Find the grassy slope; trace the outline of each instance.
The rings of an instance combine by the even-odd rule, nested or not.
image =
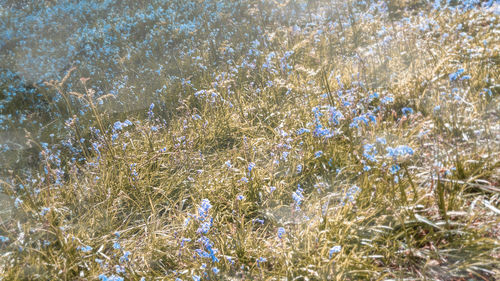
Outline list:
[[[384,19],[364,22],[363,18],[344,30],[340,40],[338,26],[321,34],[315,26],[306,34],[283,28],[268,31],[268,47],[277,54],[272,62],[277,70],[241,68],[227,72],[217,88],[210,88],[211,77],[205,77],[207,94],[184,97],[176,111],[176,118],[164,122],[153,115],[124,129],[110,147],[101,136],[100,156],[95,150],[94,164],[74,166],[62,186],[53,185],[54,171],[49,169],[45,181],[33,185],[40,190],[39,195],[22,194],[22,209],[1,227],[12,243],[0,244],[5,250],[0,271],[5,280],[57,277],[68,280],[97,278],[101,274],[115,274],[132,280],[151,277],[191,279],[192,274],[212,279],[264,279],[276,277],[341,280],[405,278],[455,280],[461,277],[483,280],[499,279],[499,151],[498,86],[494,86],[498,76],[498,39],[492,30],[498,27],[498,18],[479,9],[462,13],[430,12],[430,17],[407,14],[410,23],[392,24]],[[386,147],[411,146],[414,154],[393,158],[386,155]],[[318,122],[335,132],[332,137],[315,137],[313,131]],[[355,117],[370,112],[377,121],[351,126]],[[376,144],[376,161],[371,161],[364,155],[366,144]],[[450,81],[449,75],[462,67],[470,79]],[[329,123],[331,105],[344,115],[337,124]],[[294,70],[280,70],[280,59],[290,50],[294,52],[285,60]],[[203,199],[208,199],[212,205],[204,219],[199,209]],[[418,30],[431,17],[441,29]],[[303,197],[299,206],[292,196],[300,184]],[[215,248],[214,258],[200,256],[197,249],[210,253]],[[199,226],[211,221],[210,229],[203,234]],[[412,107],[413,113],[402,114],[403,107]],[[383,97],[393,97],[395,101],[383,104]],[[480,94],[484,88],[492,90],[492,95]],[[284,227],[285,233],[278,238],[278,227]],[[455,31],[460,23],[465,36]],[[87,245],[93,248],[87,252],[78,248]],[[308,128],[310,132],[298,134],[300,128]],[[43,206],[51,210],[40,216]],[[376,35],[385,24],[385,34]],[[341,245],[339,253],[329,250]],[[380,97],[367,98],[376,91]],[[376,142],[383,137],[387,143]]]

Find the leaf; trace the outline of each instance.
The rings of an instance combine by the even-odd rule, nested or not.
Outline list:
[[[429,225],[440,230],[441,230],[441,226],[440,228],[439,226],[428,219],[420,215],[416,214],[415,213],[415,218],[419,221]]]

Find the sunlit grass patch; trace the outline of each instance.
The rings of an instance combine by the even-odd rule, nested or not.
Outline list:
[[[0,278],[7,280],[33,279],[96,280],[176,280],[276,280],[397,280],[405,278],[423,280],[492,280],[499,277],[499,168],[498,38],[498,16],[488,5],[460,3],[426,5],[421,1],[312,2],[300,1],[245,1],[215,4],[186,1],[167,4],[159,1],[145,7],[132,3],[130,7],[140,19],[127,27],[118,15],[109,26],[97,25],[106,36],[101,38],[108,48],[85,47],[82,63],[37,89],[51,111],[42,117],[56,120],[53,133],[45,126],[26,127],[26,142],[39,157],[28,172],[23,171],[24,162],[2,168],[2,212],[0,228]],[[29,88],[13,78],[0,86],[6,106],[1,115],[14,114],[14,118],[2,118],[4,129],[17,127],[27,100],[16,95]],[[109,37],[123,29],[129,39],[113,44]],[[20,159],[23,152],[1,144],[8,157]],[[100,59],[107,51],[115,55],[108,69]],[[167,8],[179,14],[162,12]],[[140,36],[137,30],[150,30]],[[113,6],[117,15],[123,10]]]

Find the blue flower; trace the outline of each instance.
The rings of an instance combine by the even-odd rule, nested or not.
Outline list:
[[[43,207],[41,211],[40,210],[40,214],[41,216],[45,216],[45,214],[47,214],[50,210],[51,209],[47,207]]]
[[[299,135],[306,133],[309,133],[310,131],[311,130],[304,128],[300,128],[302,129],[297,130],[296,134]]]
[[[459,76],[460,78],[460,75],[464,73],[465,70],[462,68],[459,69],[455,72],[450,74],[449,77],[450,81],[454,81],[458,79]]]
[[[353,202],[355,199],[355,195],[361,190],[358,186],[354,185],[348,189],[346,194],[342,201],[343,206],[346,202],[346,201],[351,202]]]
[[[300,174],[302,172],[303,168],[303,167],[300,163],[297,167],[297,173]]]
[[[124,278],[119,276],[112,275],[108,277],[104,274],[102,274],[97,277],[102,281],[124,281]]]
[[[321,157],[323,153],[322,151],[318,151],[316,152],[315,152],[314,156],[315,154],[315,158]]]
[[[212,220],[208,221],[206,221],[202,223],[200,227],[199,227],[197,231],[198,233],[207,234],[210,229],[212,225]]]
[[[125,251],[121,257],[120,256],[120,260],[119,258],[120,263],[126,262],[127,261],[128,263],[129,259],[130,258],[128,258],[131,253],[130,251]]]
[[[392,165],[390,169],[391,174],[395,174],[400,170],[400,166],[398,165]]]
[[[278,238],[279,236],[280,240],[285,233],[285,229],[283,227],[279,227],[277,232]]]
[[[284,161],[287,161],[287,156],[288,158],[289,152],[287,151],[283,151],[282,155],[282,159],[283,157]]]
[[[123,129],[123,125],[120,121],[116,121],[113,126],[113,130],[121,130]]]
[[[394,101],[394,98],[390,97],[391,96],[387,96],[381,99],[382,104],[386,104],[391,103]]]
[[[198,209],[198,213],[199,213],[200,220],[205,220],[203,219],[207,218],[209,209],[212,207],[209,200],[207,199],[203,199],[201,205]]]
[[[296,208],[299,209],[299,207],[304,199],[303,193],[302,195],[303,190],[304,189],[300,188],[300,184],[296,191],[292,193],[292,197],[296,204]]]
[[[395,148],[387,147],[386,149],[387,153],[386,156],[390,156],[394,158],[396,158],[399,156],[413,155],[414,153],[413,149],[408,146],[404,145],[401,145]]]
[[[23,200],[21,200],[21,199],[17,197],[15,200],[14,205],[16,208],[19,208],[20,206],[23,202]]]
[[[338,253],[340,252],[342,247],[339,245],[335,245],[337,246],[332,246],[334,247],[330,248],[329,253],[329,258],[332,258],[333,254]]]
[[[413,112],[414,112],[412,108],[408,107],[406,107],[402,108],[402,110],[403,115],[407,116],[405,115],[409,114],[413,114]]]
[[[252,170],[255,166],[255,163],[251,162],[248,166],[248,170],[250,174]]]
[[[252,221],[254,222],[258,222],[256,223],[264,224],[264,220],[262,219],[257,218]]]
[[[77,249],[83,252],[89,252],[93,249],[92,248],[91,246],[81,246],[77,247]]]

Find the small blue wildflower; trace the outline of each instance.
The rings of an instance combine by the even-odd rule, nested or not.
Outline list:
[[[124,267],[119,265],[115,265],[115,272],[119,274],[120,273],[125,273],[125,269]]]
[[[130,251],[125,251],[121,257],[120,257],[119,261],[120,263],[127,262],[129,261],[129,257],[131,253]]]
[[[264,224],[264,220],[262,219],[257,218],[252,221],[254,222],[258,222],[256,223]]]
[[[21,200],[21,199],[17,197],[15,200],[14,205],[16,208],[19,208],[20,206],[23,202],[23,200]]]
[[[300,184],[296,191],[292,193],[292,197],[296,204],[296,208],[298,209],[301,207],[299,207],[304,199],[303,193],[302,195],[303,190],[304,189],[300,188]]]
[[[332,246],[334,247],[330,248],[329,253],[329,258],[332,258],[333,254],[338,253],[341,251],[341,246],[339,245],[335,245],[337,246]]]
[[[384,145],[387,144],[386,139],[382,137],[379,137],[376,139],[377,143]]]
[[[199,213],[200,220],[205,220],[203,219],[207,218],[209,209],[212,207],[209,200],[207,199],[203,199],[201,205],[198,209],[198,213]]]
[[[355,200],[355,196],[360,190],[360,188],[358,186],[354,185],[348,189],[346,194],[343,200],[342,201],[343,206],[346,202],[346,201],[351,202],[352,202]]]
[[[391,174],[395,174],[400,170],[400,166],[398,165],[392,165],[390,169]]]
[[[404,145],[401,145],[395,148],[387,147],[386,149],[387,153],[386,156],[390,156],[394,158],[396,158],[399,156],[413,155],[414,152],[413,149],[408,146]]]
[[[184,220],[184,225],[185,227],[188,226],[189,222],[190,222],[191,218],[190,219],[189,217]]]
[[[302,172],[303,168],[303,167],[300,163],[297,167],[297,173],[300,174]]]
[[[389,96],[387,96],[381,99],[381,103],[384,104],[392,103],[394,100],[395,99]]]
[[[210,229],[212,225],[212,220],[208,221],[206,221],[201,224],[197,231],[198,233],[207,234]]]
[[[200,257],[204,258],[208,258],[211,256],[205,251],[200,249],[196,249],[195,251]]]
[[[123,128],[122,123],[120,121],[116,121],[113,126],[113,130],[117,131],[118,130],[122,130]]]
[[[309,133],[310,131],[311,130],[304,128],[300,128],[302,129],[297,130],[296,134],[299,135],[306,133]]]
[[[39,214],[42,216],[45,216],[50,210],[51,209],[47,207],[43,207]]]
[[[461,74],[463,74],[465,70],[462,68],[459,69],[455,72],[449,75],[449,77],[450,81],[454,81],[458,79],[459,78]]]
[[[340,120],[344,119],[344,115],[334,107],[331,107],[330,110],[331,115],[330,118],[330,122],[336,125],[338,125],[340,124]]]
[[[201,277],[197,275],[192,275],[192,277],[193,281],[200,281],[201,279]]]
[[[153,110],[154,106],[155,106],[154,103],[152,103],[149,108],[148,115],[148,116],[150,119],[153,118],[154,114],[152,110]]]
[[[284,161],[287,161],[287,156],[288,158],[289,152],[287,151],[283,151],[282,155],[282,159],[283,157]]]
[[[225,165],[229,168],[233,167],[232,166],[231,161],[229,160],[225,162]]]
[[[108,277],[104,274],[100,274],[98,278],[102,281],[124,281],[124,278],[119,276],[113,275],[112,275]]]
[[[279,236],[280,240],[285,233],[285,229],[283,227],[279,227],[277,232],[278,238]]]
[[[248,183],[248,181],[249,181],[247,177],[242,177],[240,180],[246,183]]]
[[[81,246],[77,247],[77,250],[79,250],[85,253],[85,252],[89,252],[93,249],[92,247],[87,245],[88,246]]]
[[[370,95],[369,94],[369,99],[372,99],[379,98],[379,94],[375,92],[373,93]]]
[[[267,260],[267,259],[263,257],[259,257],[257,260],[257,264],[260,268],[260,263],[266,262]]]
[[[121,247],[120,243],[118,242],[114,242],[113,247],[115,249],[120,249]]]
[[[9,241],[9,238],[4,236],[0,236],[0,242],[4,242],[4,243]]]
[[[314,156],[315,154],[315,158],[318,158],[322,156],[323,152],[324,151],[319,151],[315,152]]]
[[[412,108],[408,107],[406,107],[402,108],[402,110],[403,115],[407,116],[405,115],[409,114],[413,114],[413,112],[414,112]]]
[[[365,144],[363,147],[364,150],[363,155],[364,157],[370,161],[375,162],[377,162],[377,160],[375,157],[378,151],[377,150],[375,144]]]
[[[369,121],[369,119],[365,117],[367,116],[362,115],[360,116],[356,116],[358,117],[353,118],[353,120],[350,125],[351,129],[353,127],[359,128],[359,124],[362,122],[366,125],[368,125]]]
[[[214,274],[218,274],[220,271],[217,267],[213,267],[212,270]]]
[[[245,196],[243,195],[239,195],[235,198],[238,198],[236,199],[240,201],[245,199]]]
[[[248,171],[250,174],[252,170],[255,166],[255,163],[251,162],[248,166]]]

